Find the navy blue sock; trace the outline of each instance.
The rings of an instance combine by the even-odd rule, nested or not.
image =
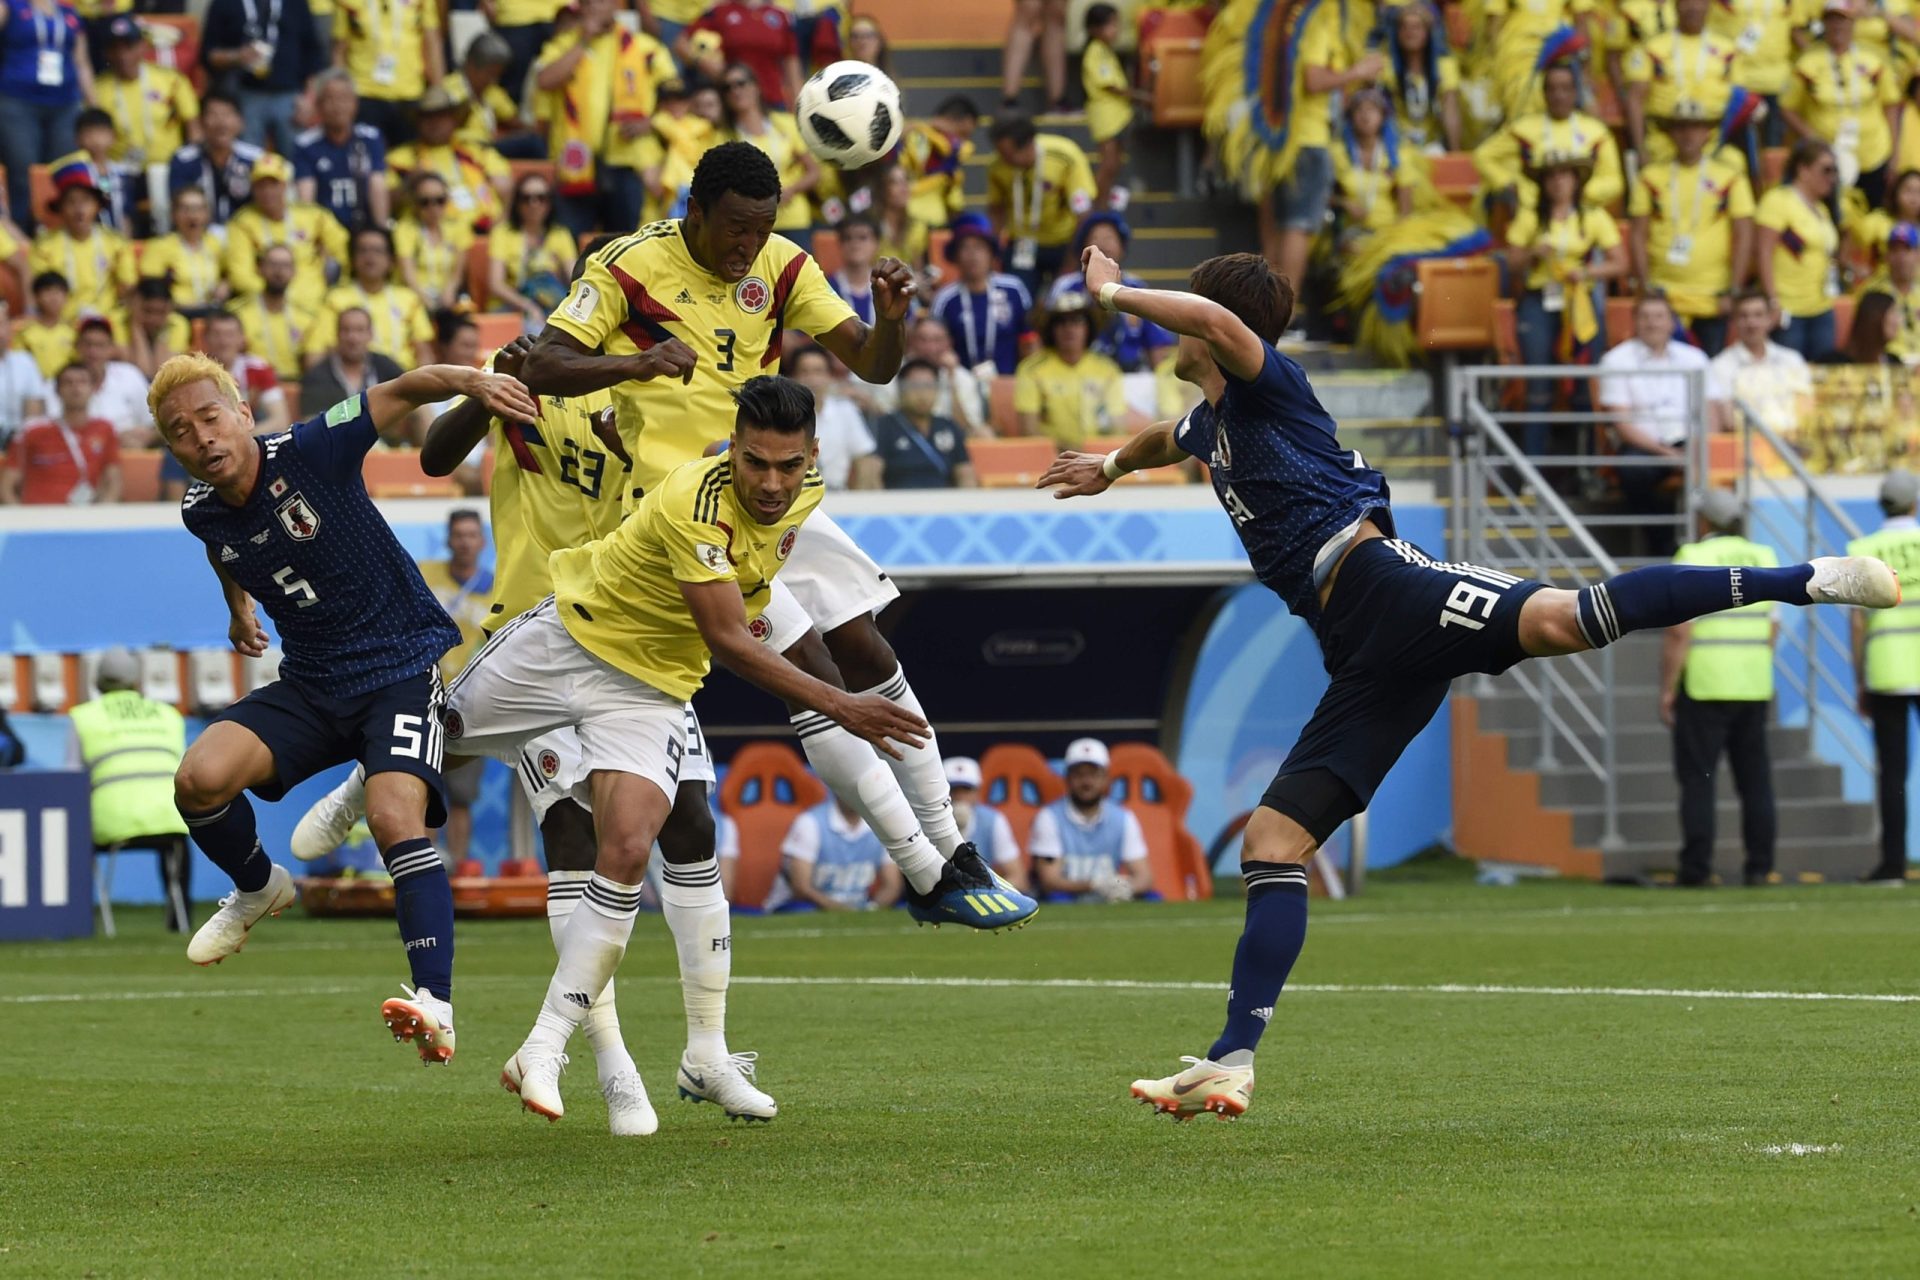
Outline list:
[[[1807,563],[1778,568],[1658,565],[1637,569],[1577,592],[1578,621],[1584,638],[1597,649],[1632,631],[1670,627],[1718,611],[1763,601],[1804,605],[1810,603],[1806,589],[1813,570]]]
[[[423,837],[400,842],[382,852],[383,860],[394,881],[399,930],[407,952],[414,988],[427,988],[435,998],[450,999],[454,952],[454,921],[452,891],[441,858],[430,839]]]
[[[1225,1028],[1206,1056],[1219,1063],[1227,1053],[1254,1051],[1272,1016],[1277,998],[1305,942],[1308,912],[1308,880],[1305,866],[1253,861],[1242,866],[1247,898],[1245,927],[1235,953]]]
[[[179,809],[194,842],[213,863],[231,877],[237,890],[254,893],[266,887],[272,866],[257,837],[254,811],[247,796],[243,793],[218,809],[202,812]]]

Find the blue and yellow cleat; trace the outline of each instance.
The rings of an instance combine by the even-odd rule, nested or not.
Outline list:
[[[1023,927],[1038,912],[1038,903],[990,870],[971,843],[961,845],[946,867],[939,882],[925,895],[910,890],[905,894],[909,915],[919,923],[938,925],[951,923],[986,931]]]

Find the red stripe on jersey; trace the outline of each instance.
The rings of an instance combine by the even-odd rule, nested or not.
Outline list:
[[[503,436],[509,447],[516,463],[523,472],[534,474],[542,474],[542,469],[536,457],[525,439],[523,425],[516,423],[508,422],[503,424]]]
[[[774,286],[770,309],[773,320],[772,332],[767,348],[760,359],[763,368],[775,363],[780,359],[782,346],[784,322],[784,308],[802,270],[809,259],[809,255],[804,251],[796,254],[783,270]]]
[[[629,318],[621,324],[622,330],[639,351],[645,351],[673,336],[664,328],[664,321],[680,322],[681,318],[651,296],[644,285],[616,266],[609,264],[609,271],[619,285],[628,303]]]

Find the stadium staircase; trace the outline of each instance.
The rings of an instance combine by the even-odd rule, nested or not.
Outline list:
[[[1522,665],[1502,677],[1473,677],[1457,683],[1452,697],[1455,847],[1464,856],[1517,869],[1613,881],[1643,882],[1668,878],[1677,868],[1680,836],[1670,733],[1658,715],[1661,633],[1636,633],[1597,653]],[[1784,881],[1850,881],[1877,863],[1877,815],[1872,804],[1848,798],[1841,759],[1849,755],[1871,778],[1872,761],[1852,701],[1843,612],[1787,609],[1776,657],[1776,721],[1769,730],[1779,827],[1775,868]],[[1568,586],[1594,582],[1653,558],[1616,556],[1606,548],[1624,528],[1592,503],[1561,498],[1513,445],[1511,417],[1463,400],[1455,405],[1458,450],[1450,484],[1452,531],[1449,556]],[[1789,447],[1750,417],[1743,417],[1735,451],[1719,448],[1715,467],[1703,446],[1691,461],[1687,490],[1696,493],[1700,476],[1736,485],[1751,498],[1751,535],[1778,548],[1787,560],[1837,553],[1854,530]],[[1725,765],[1720,770],[1714,867],[1723,882],[1740,883],[1743,855],[1737,798]],[[1495,386],[1506,370],[1464,370]],[[1762,456],[1779,460],[1765,470],[1752,463]]]

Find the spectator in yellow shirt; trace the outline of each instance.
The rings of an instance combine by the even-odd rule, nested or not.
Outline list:
[[[490,30],[506,48],[509,57],[499,66],[504,77],[505,91],[511,101],[517,102],[525,87],[528,75],[542,49],[553,36],[556,16],[567,7],[567,0],[480,0],[480,10],[487,20]]]
[[[1456,58],[1441,48],[1434,35],[1439,16],[1426,0],[1414,0],[1386,13],[1392,23],[1381,84],[1393,102],[1396,125],[1402,143],[1420,151],[1433,152],[1456,150],[1461,132],[1458,93],[1460,75]]]
[[[1888,238],[1894,227],[1902,222],[1920,225],[1920,169],[1905,169],[1890,185],[1884,208],[1863,209],[1850,205],[1842,229],[1844,236],[1858,255],[1864,257],[1872,269],[1877,270],[1883,265]]]
[[[1736,50],[1732,82],[1766,98],[1768,115],[1761,129],[1763,146],[1779,146],[1785,135],[1785,124],[1777,105],[1792,76],[1794,62],[1800,51],[1793,40],[1805,0],[1718,0],[1712,5],[1708,29],[1733,44]]]
[[[43,270],[33,275],[30,283],[31,305],[29,312],[14,334],[14,339],[34,360],[44,377],[50,381],[71,361],[75,338],[73,325],[64,317],[71,290],[66,279],[59,271]]]
[[[489,234],[490,275],[489,300],[494,311],[510,307],[522,311],[536,330],[565,295],[578,250],[572,233],[553,219],[553,186],[543,174],[529,173],[516,186],[509,215]]]
[[[1138,416],[1128,409],[1124,392],[1124,374],[1112,360],[1091,350],[1094,321],[1091,303],[1084,294],[1059,296],[1041,325],[1042,348],[1021,361],[1015,372],[1015,406],[1023,434],[1046,436],[1062,449],[1079,449],[1088,438],[1132,432]]]
[[[56,193],[47,210],[56,222],[43,228],[35,238],[29,254],[29,267],[32,272],[58,271],[71,288],[62,318],[71,324],[87,314],[101,315],[112,321],[117,332],[125,328],[124,298],[137,280],[137,265],[130,244],[120,235],[97,224],[107,197],[94,182],[87,165],[77,159],[54,170],[53,179]]]
[[[1765,194],[1755,213],[1758,276],[1782,326],[1780,343],[1813,360],[1835,346],[1834,299],[1839,295],[1838,233],[1828,207],[1839,175],[1834,150],[1820,139],[1802,139],[1790,154],[1782,183]]]
[[[1903,95],[1895,74],[1879,56],[1854,45],[1855,18],[1849,0],[1827,0],[1822,15],[1823,39],[1795,61],[1794,77],[1780,100],[1786,127],[1795,142],[1817,139],[1832,148],[1840,190],[1856,186],[1872,207],[1883,203]]]
[[[350,72],[359,97],[359,121],[380,130],[391,146],[411,141],[414,135],[413,109],[428,85],[440,85],[446,75],[438,0],[336,0],[333,25],[334,63]]]
[[[372,328],[371,350],[394,361],[403,370],[430,362],[433,327],[421,295],[394,280],[394,247],[391,233],[380,227],[363,227],[352,235],[352,277],[331,289],[306,339],[305,356],[311,366],[325,359],[336,343],[338,316],[349,309],[365,311]]]
[[[1920,228],[1910,223],[1899,223],[1891,229],[1884,247],[1885,266],[1868,278],[1861,290],[1863,297],[1877,291],[1892,298],[1897,331],[1888,344],[1888,350],[1907,365],[1920,364]]]
[[[1096,198],[1106,198],[1114,208],[1124,209],[1129,201],[1126,189],[1117,186],[1123,167],[1126,135],[1133,122],[1134,106],[1133,91],[1115,46],[1120,36],[1120,14],[1112,3],[1095,3],[1087,8],[1084,19],[1087,41],[1082,60],[1082,77],[1089,133],[1100,158],[1095,178]]]
[[[904,132],[898,161],[913,183],[913,215],[931,227],[945,226],[965,210],[964,165],[972,153],[971,137],[979,125],[980,112],[964,94],[953,95],[940,102],[929,121],[910,123]]]
[[[167,159],[187,141],[199,141],[199,102],[190,82],[180,72],[143,61],[146,39],[143,28],[132,16],[122,15],[109,23],[106,50],[107,71],[95,78],[96,103],[114,118],[115,138],[110,157],[136,168]]]
[[[318,305],[325,292],[329,264],[338,264],[347,254],[347,232],[333,215],[318,205],[291,201],[293,168],[285,158],[268,153],[255,163],[252,173],[252,201],[236,213],[228,226],[227,277],[237,294],[254,294],[262,289],[257,266],[262,251],[269,245],[284,244],[293,252],[298,269],[292,292],[297,302],[309,308]]]
[[[578,236],[600,227],[625,231],[637,226],[644,202],[639,173],[641,145],[657,103],[657,85],[675,76],[672,57],[653,36],[628,32],[615,21],[616,0],[580,0],[577,10],[565,10],[535,64],[534,83],[540,92],[537,114],[548,123],[548,151],[556,163],[559,220]]]
[[[1683,100],[1663,123],[1671,139],[1673,158],[1644,166],[1629,197],[1628,212],[1632,222],[1631,242],[1635,276],[1663,292],[1699,347],[1711,357],[1725,346],[1733,291],[1747,276],[1753,237],[1754,202],[1746,173],[1707,156],[1707,147],[1716,130],[1718,115],[1707,104]]]
[[[233,292],[226,276],[225,247],[210,234],[211,208],[205,192],[196,186],[173,190],[170,204],[173,232],[146,242],[139,264],[142,276],[168,279],[175,303],[184,310],[197,311],[224,305]]]
[[[395,251],[403,281],[421,296],[430,311],[452,308],[458,302],[465,284],[468,253],[475,235],[463,222],[449,216],[449,186],[436,171],[416,171],[407,184],[408,210],[394,226]]]
[[[483,31],[469,44],[459,72],[448,79],[447,86],[455,97],[472,103],[472,108],[456,129],[455,140],[462,144],[491,146],[510,159],[542,159],[546,156],[544,139],[530,127],[515,99],[501,83],[513,62],[513,51],[497,30]]]
[[[1079,220],[1092,209],[1097,189],[1088,159],[1077,143],[1062,135],[1039,133],[1030,119],[1017,116],[997,121],[991,135],[996,154],[987,172],[987,211],[995,233],[1009,244],[1007,266],[1037,297],[1061,270],[1078,230]]]
[[[297,274],[294,252],[286,245],[270,245],[262,251],[256,264],[262,291],[233,308],[245,332],[248,351],[268,362],[281,381],[298,384],[304,371],[304,345],[317,317],[316,309],[296,302],[289,292]]]
[[[913,214],[912,179],[904,168],[897,164],[887,168],[879,184],[879,194],[873,214],[880,230],[879,256],[897,258],[922,273],[928,273],[930,228]],[[933,277],[929,274],[922,282],[922,296],[931,298]]]
[[[1516,206],[1531,205],[1539,195],[1526,173],[1549,157],[1578,156],[1589,159],[1591,174],[1584,188],[1586,200],[1604,208],[1626,192],[1618,148],[1611,129],[1599,119],[1578,110],[1580,95],[1579,75],[1574,66],[1558,61],[1541,74],[1545,111],[1514,119],[1475,149],[1473,159],[1488,195]]]
[[[795,119],[788,111],[767,110],[759,81],[751,67],[738,62],[727,65],[722,78],[722,99],[727,118],[729,138],[749,142],[767,154],[781,174],[781,196],[773,228],[806,247],[810,242],[813,213],[811,195],[820,183],[821,166],[803,143]]]
[[[1629,145],[1638,153],[1650,159],[1669,159],[1671,145],[1664,136],[1647,137],[1646,121],[1668,117],[1680,100],[1724,101],[1729,91],[1737,47],[1705,29],[1711,0],[1675,0],[1676,29],[1651,38],[1630,53],[1626,62],[1627,97],[1626,110]]]
[[[511,170],[506,160],[489,145],[474,146],[456,141],[455,134],[459,124],[471,111],[471,101],[456,98],[444,85],[435,85],[420,99],[418,115],[419,139],[389,152],[388,165],[403,183],[414,172],[436,173],[448,187],[450,203],[447,213],[449,220],[477,233],[489,229],[498,218],[511,182]]]

